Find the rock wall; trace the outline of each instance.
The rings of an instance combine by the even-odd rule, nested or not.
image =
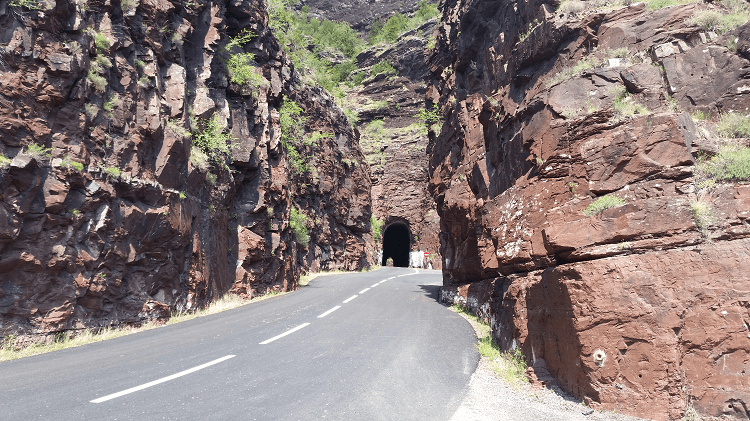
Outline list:
[[[394,75],[381,74],[364,80],[362,86],[349,91],[347,100],[358,114],[359,120],[357,127],[360,134],[360,144],[370,165],[372,184],[373,215],[385,222],[384,229],[393,223],[405,223],[411,232],[411,250],[429,252],[431,257],[424,261],[425,267],[429,262],[435,270],[441,268],[439,241],[439,220],[434,202],[428,191],[428,158],[426,151],[429,138],[422,120],[416,117],[419,111],[425,109],[425,79],[428,73],[425,57],[426,46],[437,21],[433,20],[414,30],[404,33],[393,46],[381,45],[371,47],[359,54],[357,58],[360,69],[365,71],[377,63],[385,61],[393,65],[398,74]]]
[[[42,334],[63,330],[141,322],[148,319],[169,317],[171,311],[197,308],[231,290],[245,296],[296,288],[299,272],[311,269],[358,269],[373,263],[370,228],[370,175],[355,134],[342,112],[325,92],[301,85],[288,58],[268,27],[268,17],[261,1],[176,2],[149,0],[139,2],[32,2],[33,8],[12,6],[1,0],[0,11],[0,152],[13,161],[0,171],[0,334]],[[234,136],[233,157],[227,166],[215,165],[203,171],[190,160],[192,139],[185,133],[196,129],[193,122],[214,117]],[[292,171],[280,138],[279,110],[285,97],[298,103],[307,117],[305,133],[328,133],[297,144],[300,154],[315,171]],[[246,28],[257,34],[243,49],[255,55],[254,70],[264,80],[251,91],[229,82],[222,52],[230,38]],[[289,226],[290,210],[295,205],[306,217],[311,240],[307,247],[295,240]],[[30,143],[51,148],[51,158],[27,153]]]
[[[577,16],[556,13],[541,1],[449,0],[442,4],[443,16],[438,28],[437,48],[429,58],[431,80],[426,96],[442,108],[444,121],[440,134],[430,145],[430,189],[440,215],[445,300],[463,302],[491,321],[496,336],[505,349],[520,347],[531,367],[528,373],[533,380],[556,383],[591,406],[656,419],[679,419],[690,404],[703,414],[750,418],[750,357],[748,252],[750,188],[746,183],[720,183],[713,187],[697,182],[695,157],[717,153],[711,122],[695,123],[689,114],[699,110],[712,116],[747,108],[746,74],[749,64],[744,48],[730,49],[726,45],[749,30],[746,26],[718,37],[687,23],[694,11],[714,7],[699,3],[650,11],[641,3],[606,12],[591,11]],[[698,200],[713,209],[712,228],[707,231],[697,224],[690,205]],[[619,205],[592,216],[583,213],[595,200],[609,194],[620,199]],[[648,108],[628,114],[615,110],[614,102],[622,100]],[[579,71],[560,76],[577,64]]]

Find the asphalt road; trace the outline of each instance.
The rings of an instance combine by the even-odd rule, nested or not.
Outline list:
[[[210,316],[76,348],[0,363],[0,420],[431,420],[448,420],[461,403],[478,360],[473,329],[465,320],[436,301],[441,279],[440,272],[400,268],[384,268],[374,272],[320,277],[298,291]]]

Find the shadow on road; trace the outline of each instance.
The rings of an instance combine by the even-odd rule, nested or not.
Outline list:
[[[439,301],[439,292],[442,286],[438,285],[418,285],[422,290],[425,296],[426,296],[436,301]]]

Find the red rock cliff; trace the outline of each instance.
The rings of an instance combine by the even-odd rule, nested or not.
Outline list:
[[[301,85],[288,58],[270,30],[262,1],[189,2],[146,0],[138,2],[31,1],[23,8],[0,1],[0,153],[13,160],[0,171],[0,334],[28,334],[138,322],[203,305],[230,290],[246,296],[295,288],[300,271],[311,269],[357,269],[371,264],[370,203],[370,174],[354,133],[341,110],[324,91]],[[214,118],[234,137],[232,160],[202,169],[190,158],[197,120]],[[227,43],[246,29],[257,35],[237,50],[254,54],[253,69],[260,78],[256,88],[249,90],[229,81],[225,64]],[[309,170],[294,171],[282,144],[279,111],[285,98],[298,104],[307,120],[299,124],[307,136],[295,146]],[[305,216],[310,238],[308,246],[296,240],[289,227],[292,206]],[[52,149],[49,158],[28,153],[31,143]]]
[[[744,26],[719,36],[689,23],[698,10],[717,7],[698,3],[650,11],[643,2],[611,11],[590,11],[574,15],[555,12],[541,1],[522,2],[459,0],[445,2],[435,50],[429,60],[432,76],[427,97],[441,106],[445,121],[438,136],[430,142],[430,189],[440,215],[445,299],[463,302],[491,321],[496,336],[505,349],[520,347],[530,364],[532,376],[551,373],[565,390],[595,407],[657,419],[678,419],[689,403],[703,414],[750,417],[750,274],[750,186],[745,182],[703,183],[695,165],[697,157],[717,154],[715,122],[733,109],[745,112],[750,102],[746,78],[750,63],[742,39],[750,28]],[[591,205],[604,196],[611,205],[598,213]],[[712,119],[695,123],[690,113],[710,114]]]

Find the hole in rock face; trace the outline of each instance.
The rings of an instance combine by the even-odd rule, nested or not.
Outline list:
[[[409,263],[410,239],[410,233],[408,228],[405,224],[399,223],[394,223],[387,227],[383,235],[383,256],[382,265],[385,266],[388,258],[393,258],[393,264],[397,267],[408,267]]]

